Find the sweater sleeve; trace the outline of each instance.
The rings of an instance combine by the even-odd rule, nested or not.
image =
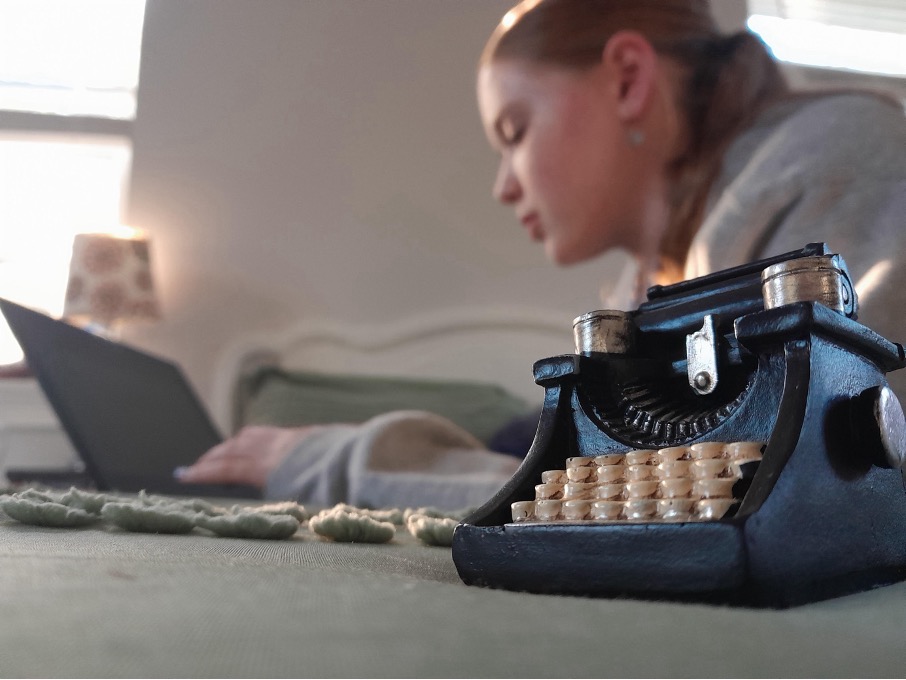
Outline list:
[[[300,442],[279,467],[271,473],[264,495],[269,499],[291,499],[320,506],[329,506],[343,502],[370,508],[432,506],[440,509],[455,510],[483,504],[513,475],[521,462],[510,456],[489,451],[469,433],[445,418],[422,411],[398,411],[379,416],[359,425],[332,425],[319,428]]]

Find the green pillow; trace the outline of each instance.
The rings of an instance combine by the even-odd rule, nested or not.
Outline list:
[[[265,367],[245,378],[240,386],[240,404],[237,424],[266,424],[284,426],[337,423],[360,423],[380,414],[396,410],[424,410],[446,417],[461,426],[485,443],[502,427],[513,419],[527,414],[530,410],[528,402],[496,385],[478,382],[330,374],[305,371],[289,371],[273,367]]]

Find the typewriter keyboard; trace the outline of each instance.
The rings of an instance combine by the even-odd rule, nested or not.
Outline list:
[[[591,521],[601,523],[626,522],[677,522],[720,520],[739,499],[734,497],[733,488],[744,475],[748,476],[761,458],[764,444],[757,442],[701,442],[696,444],[652,450],[639,450],[593,457],[575,457],[566,459],[566,469],[545,471],[535,489],[535,500],[512,503],[513,522]]]

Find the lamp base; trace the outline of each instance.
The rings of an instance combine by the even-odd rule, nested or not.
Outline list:
[[[7,364],[0,365],[0,379],[27,378],[33,375],[26,361],[23,359],[19,361]]]

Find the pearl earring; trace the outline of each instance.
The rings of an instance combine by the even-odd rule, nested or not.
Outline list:
[[[628,131],[628,139],[630,146],[637,147],[643,144],[645,140],[645,136],[644,132],[640,130],[633,129]]]

